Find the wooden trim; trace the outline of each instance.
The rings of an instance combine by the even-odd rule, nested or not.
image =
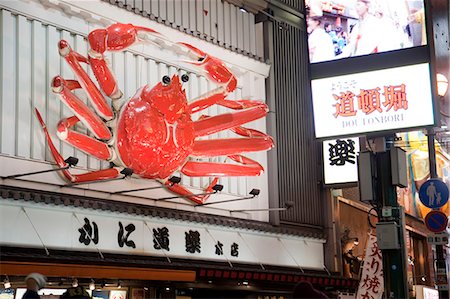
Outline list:
[[[37,263],[27,262],[2,262],[0,266],[2,274],[12,275],[18,275],[25,276],[32,272],[42,273],[48,277],[67,277],[90,278],[134,279],[143,280],[179,281],[188,282],[193,282],[196,278],[196,272],[188,270],[176,270],[166,269],[146,268],[124,267],[90,265],[70,264]]]

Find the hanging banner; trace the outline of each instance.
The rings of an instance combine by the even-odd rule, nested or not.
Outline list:
[[[381,299],[383,294],[384,288],[382,256],[381,249],[379,249],[376,236],[370,234],[365,252],[364,265],[360,281],[356,298],[359,299],[369,298],[374,299]]]

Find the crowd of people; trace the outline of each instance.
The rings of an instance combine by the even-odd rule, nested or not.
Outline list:
[[[400,49],[408,47],[422,45],[426,43],[424,16],[423,9],[409,12],[410,13],[407,20],[408,24],[402,27],[399,22],[388,16],[380,9],[373,9],[372,0],[357,0],[354,9],[357,15],[358,19],[351,23],[347,24],[348,29],[340,26],[333,27],[330,22],[323,23],[324,18],[321,11],[313,10],[310,9],[307,19],[308,40],[310,61],[311,63],[327,61],[354,56],[364,55]]]

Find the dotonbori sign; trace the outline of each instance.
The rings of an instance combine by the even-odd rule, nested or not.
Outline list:
[[[324,139],[339,138],[369,134],[389,134],[423,127],[432,126],[436,123],[434,102],[435,86],[434,70],[431,63],[433,50],[427,41],[425,19],[428,13],[425,8],[425,0],[407,0],[403,1],[381,0],[336,0],[332,3],[343,7],[344,15],[336,11],[328,11],[321,0],[305,0],[307,11],[307,25],[312,97],[316,137]]]
[[[431,93],[429,65],[426,63],[415,65],[368,72],[311,80],[314,113],[316,137],[321,138],[336,136],[345,136],[371,132],[386,131],[431,125],[434,123],[433,104]]]

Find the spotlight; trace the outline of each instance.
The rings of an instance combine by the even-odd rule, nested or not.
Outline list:
[[[248,193],[253,196],[258,196],[260,194],[260,190],[258,189],[253,189]]]
[[[7,289],[11,288],[11,284],[7,275],[6,278],[4,280],[4,288]]]
[[[165,291],[170,291],[170,287],[165,287]]]
[[[117,286],[119,289],[122,288],[122,284],[120,283],[122,283],[119,279],[118,284],[118,286]]]
[[[421,279],[424,283],[426,281],[425,277],[422,277]]]
[[[93,279],[91,279],[91,281],[89,285],[89,289],[92,290],[96,289],[95,288],[95,283]]]
[[[121,171],[119,172],[124,175],[126,177],[128,177],[132,175],[133,174],[133,170],[129,168],[125,168]]]
[[[76,287],[74,288],[78,287],[78,281],[75,277],[72,282],[72,287]]]
[[[248,281],[244,281],[243,280],[242,285],[246,285],[247,286],[249,284]]]
[[[181,178],[176,176],[173,176],[169,178],[169,182],[171,182],[173,184],[177,184],[181,182]]]
[[[75,157],[69,156],[71,157],[69,157],[66,159],[65,160],[66,163],[69,164],[70,167],[76,166],[78,163],[79,159]]]
[[[223,190],[224,186],[219,184],[217,184],[212,187],[212,188],[215,192],[219,192]]]
[[[248,11],[244,8],[246,7],[241,6],[239,9],[240,11],[244,13],[248,13]]]

